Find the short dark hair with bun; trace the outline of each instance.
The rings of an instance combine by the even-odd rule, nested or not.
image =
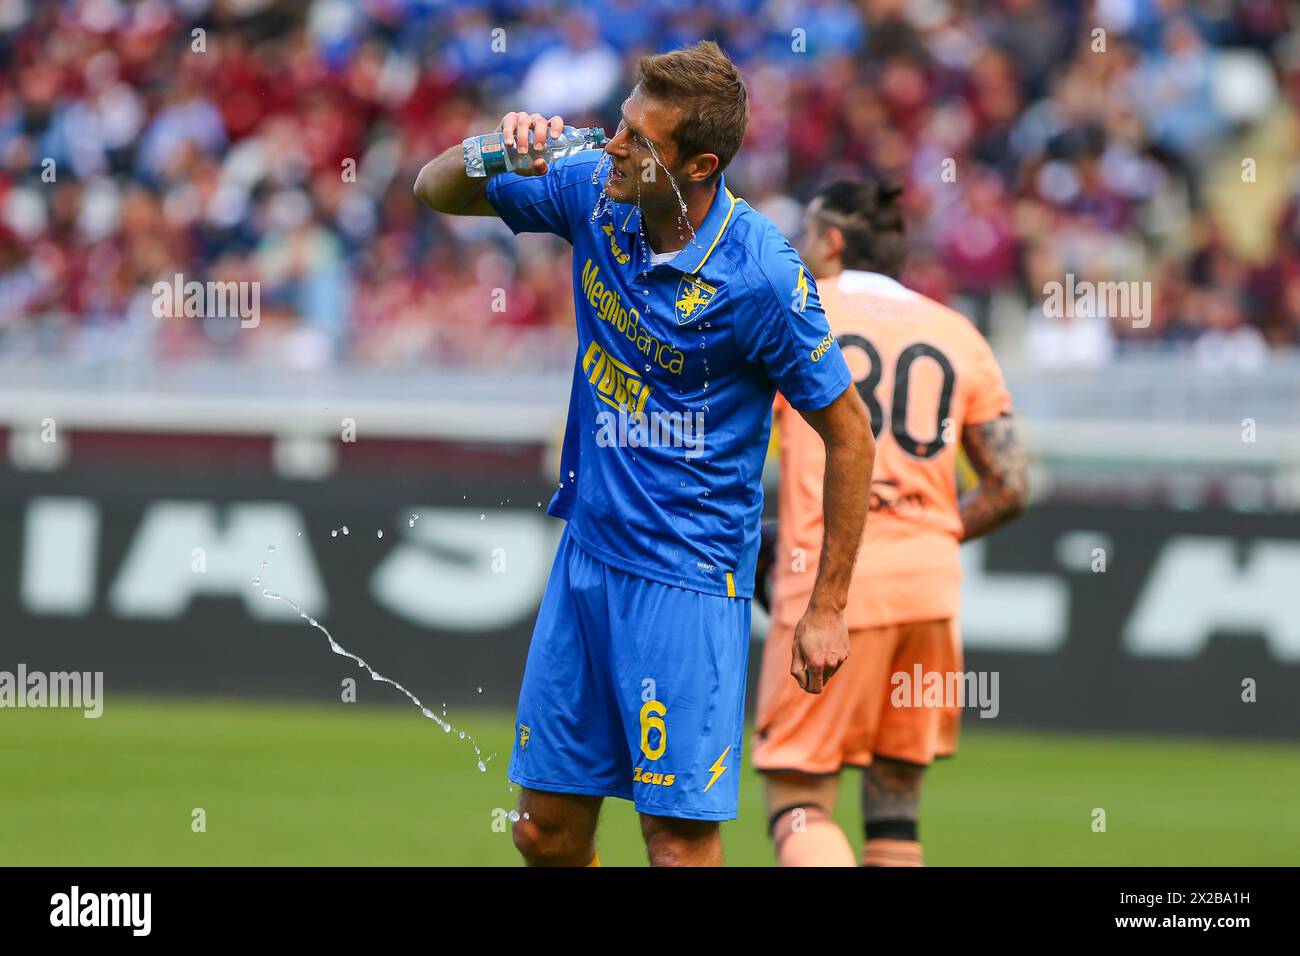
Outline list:
[[[823,226],[836,226],[846,239],[841,261],[843,268],[876,272],[896,278],[901,273],[906,254],[905,230],[900,198],[904,188],[894,181],[867,178],[859,180],[840,180],[820,188],[814,197],[819,203],[813,218]]]

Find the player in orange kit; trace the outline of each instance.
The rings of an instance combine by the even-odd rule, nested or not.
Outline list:
[[[961,704],[945,698],[940,706],[912,706],[911,695],[895,696],[896,675],[941,674],[947,687],[963,667],[957,620],[960,584],[959,543],[991,530],[1023,511],[1027,501],[1027,467],[1012,423],[1010,398],[991,347],[966,318],[896,282],[904,257],[904,232],[897,185],[843,180],[820,190],[807,209],[800,253],[816,280],[824,309],[870,413],[877,445],[869,514],[848,598],[849,657],[820,694],[806,693],[792,677],[792,634],[811,592],[822,533],[823,450],[815,432],[778,396],[774,412],[781,443],[778,532],[772,557],[772,628],[764,651],[752,761],[764,775],[771,832],[781,865],[855,865],[859,857],[831,818],[843,766],[864,767],[862,800],[866,837],[863,865],[923,865],[916,821],[924,770],[936,757],[955,753]],[[959,498],[956,475],[960,442],[980,482]]]

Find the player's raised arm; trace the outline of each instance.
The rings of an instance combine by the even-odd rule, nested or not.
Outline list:
[[[414,194],[434,211],[455,215],[478,216],[494,216],[498,213],[487,198],[487,178],[468,176],[461,146],[457,143],[422,167],[413,188]],[[537,155],[530,169],[516,172],[522,176],[542,176],[548,171],[548,164],[540,154],[544,152],[547,140],[560,136],[565,125],[559,114],[548,119],[537,113],[512,112],[506,114],[498,128],[503,133],[506,147],[514,148],[516,141],[527,143],[530,129],[532,133],[532,149]]]
[[[963,429],[962,445],[979,480],[978,485],[962,495],[959,505],[963,529],[963,540],[969,540],[987,533],[1019,515],[1028,505],[1028,475],[1025,457],[1016,433],[1012,416],[1008,412],[985,423]]]
[[[867,515],[875,448],[869,414],[856,389],[851,386],[824,408],[799,413],[821,435],[826,451],[823,491],[824,536],[817,576],[807,610],[795,631],[791,672],[804,690],[817,694],[848,656],[849,641],[844,615],[849,587]]]

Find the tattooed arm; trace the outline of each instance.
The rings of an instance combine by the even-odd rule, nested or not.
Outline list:
[[[962,495],[959,504],[964,531],[963,541],[986,534],[1022,513],[1028,504],[1028,480],[1026,463],[1010,414],[1004,414],[994,420],[964,429],[962,443],[969,460],[979,479],[978,485]]]

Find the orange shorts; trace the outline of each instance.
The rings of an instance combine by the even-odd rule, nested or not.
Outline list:
[[[844,765],[867,766],[875,755],[927,766],[938,756],[951,756],[956,750],[961,706],[915,706],[923,701],[909,692],[919,663],[922,674],[951,674],[962,671],[962,654],[957,623],[949,619],[871,628],[850,632],[850,655],[818,696],[804,692],[790,674],[793,628],[773,625],[765,646],[756,715],[756,732],[750,754],[758,770],[790,770],[812,774],[835,773]]]

